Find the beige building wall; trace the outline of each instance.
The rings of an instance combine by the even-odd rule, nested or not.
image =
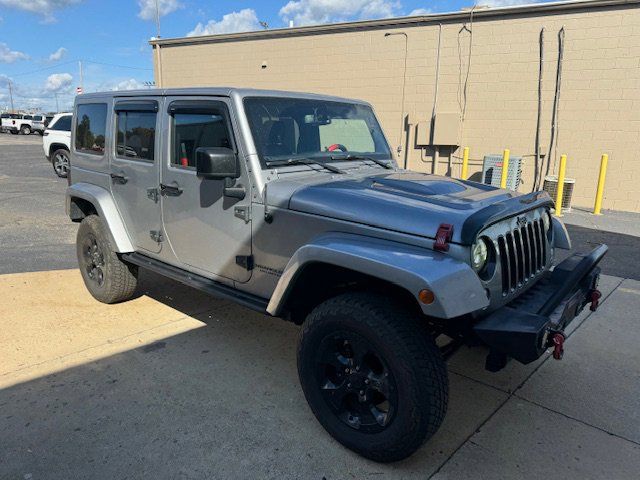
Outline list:
[[[403,145],[399,160],[411,169],[459,176],[462,146],[470,146],[472,160],[469,173],[480,172],[483,156],[510,148],[512,156],[525,156],[521,192],[531,191],[534,167],[540,32],[544,27],[544,64],[541,141],[544,152],[548,150],[558,51],[558,31],[564,26],[565,45],[556,147],[551,154],[551,174],[556,172],[559,154],[568,154],[567,175],[576,180],[572,205],[589,208],[593,206],[601,153],[608,153],[610,157],[603,208],[640,212],[640,157],[637,149],[640,139],[640,9],[637,1],[592,3],[582,6],[508,8],[499,13],[483,11],[461,14],[349,24],[313,29],[296,29],[249,34],[160,41],[160,51],[156,48],[156,82],[164,87],[213,86],[236,86],[316,92],[363,99],[373,103],[392,146]],[[429,124],[434,106],[439,34],[440,38],[440,62],[437,112],[466,112],[459,126],[460,149],[440,148],[439,162],[434,166],[434,149],[416,146],[416,130],[420,121]],[[409,129],[403,129],[402,90],[405,59],[405,36],[384,34],[404,32],[407,36],[406,98],[404,107]],[[467,85],[466,110],[464,104],[465,81]]]

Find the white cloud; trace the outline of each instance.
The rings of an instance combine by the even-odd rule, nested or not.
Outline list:
[[[68,73],[57,73],[55,74],[49,75],[46,81],[44,89],[47,92],[53,93],[57,93],[61,92],[68,91],[72,85],[73,79],[72,75]]]
[[[40,14],[44,16],[44,21],[48,23],[55,21],[54,12],[58,10],[74,4],[80,3],[83,0],[0,0],[0,5],[2,5],[10,8],[14,8],[34,13]]]
[[[145,85],[139,81],[135,79],[131,78],[120,82],[110,87],[109,90],[134,90],[141,89],[145,88]]]
[[[419,8],[412,10],[409,14],[409,16],[413,16],[426,15],[432,13],[432,12],[430,9],[426,8]]]
[[[52,62],[55,62],[61,60],[67,52],[67,50],[63,47],[58,48],[56,51],[49,55],[48,60],[48,61]]]
[[[296,26],[345,21],[355,18],[360,19],[385,18],[396,16],[399,12],[401,6],[399,1],[393,0],[291,0],[281,8],[279,14],[286,23],[292,20]]]
[[[156,16],[156,0],[138,0],[138,4],[140,8],[138,15],[142,20],[155,20]],[[177,10],[183,6],[178,0],[157,0],[157,7],[160,16],[164,16]]]
[[[211,20],[205,25],[198,23],[194,29],[186,35],[188,36],[194,36],[218,34],[230,33],[260,30],[261,27],[255,10],[247,8],[242,10],[224,15],[220,21]]]
[[[13,63],[19,60],[25,60],[29,58],[29,56],[23,52],[11,50],[7,44],[0,42],[0,63]]]

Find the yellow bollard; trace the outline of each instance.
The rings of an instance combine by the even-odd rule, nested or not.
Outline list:
[[[464,147],[463,152],[462,168],[461,177],[462,180],[467,180],[468,172],[469,149],[469,148],[470,147]]]
[[[505,149],[503,153],[503,155],[501,181],[500,185],[502,189],[505,189],[507,186],[508,171],[510,155],[510,151],[509,149]]]
[[[561,155],[560,162],[558,177],[557,190],[555,205],[555,215],[558,217],[562,217],[562,201],[566,168],[567,155]]]
[[[601,211],[603,194],[605,184],[607,167],[608,163],[608,154],[603,154],[601,158],[601,162],[598,182],[595,203],[593,213],[595,215],[601,215]]]

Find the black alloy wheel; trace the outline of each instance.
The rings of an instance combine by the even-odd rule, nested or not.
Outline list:
[[[87,278],[98,287],[102,287],[104,284],[105,274],[104,276],[105,260],[102,250],[93,234],[87,234],[83,239],[81,247],[84,259],[83,267],[85,270]]]
[[[358,431],[372,433],[380,432],[392,422],[394,413],[397,409],[397,387],[393,376],[385,360],[366,339],[354,332],[342,331],[324,337],[318,352],[318,383],[325,401],[331,406],[335,415],[346,425]]]

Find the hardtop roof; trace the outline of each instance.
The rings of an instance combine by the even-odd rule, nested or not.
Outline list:
[[[193,87],[191,88],[164,88],[133,90],[110,91],[90,93],[83,94],[76,97],[76,103],[86,103],[87,100],[92,100],[110,98],[119,98],[153,96],[217,96],[230,97],[237,96],[241,98],[266,96],[273,97],[300,98],[367,104],[368,102],[361,100],[321,94],[317,94],[305,92],[299,92],[275,90],[242,88],[226,87]]]

